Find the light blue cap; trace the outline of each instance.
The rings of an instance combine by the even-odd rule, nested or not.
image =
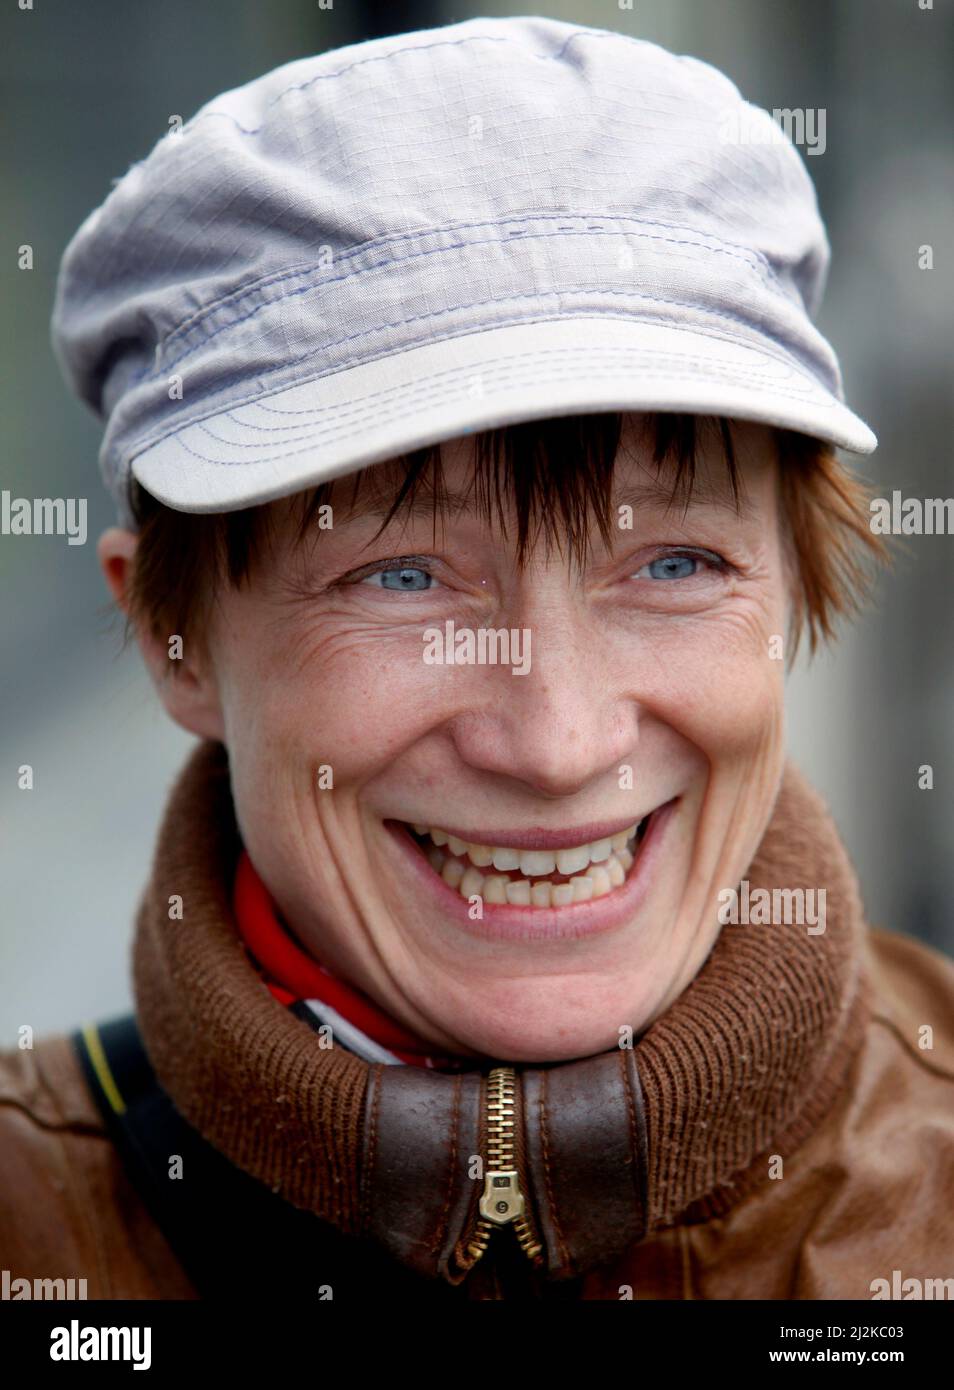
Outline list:
[[[100,467],[127,526],[130,472],[164,504],[190,512],[227,511],[283,496],[413,448],[501,424],[578,412],[662,410],[724,415],[794,429],[863,454],[877,446],[874,434],[845,404],[837,356],[812,322],[823,294],[830,249],[805,161],[771,115],[745,102],[729,78],[700,61],[621,34],[542,17],[483,18],[357,44],[290,63],[212,101],[133,166],[80,228],[63,256],[52,327],[54,348],[72,387],[105,421]]]

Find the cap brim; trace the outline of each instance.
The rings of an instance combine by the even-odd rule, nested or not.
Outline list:
[[[149,492],[171,508],[193,512],[217,512],[243,508],[278,498],[419,447],[488,428],[546,417],[614,410],[684,412],[749,420],[809,434],[855,453],[868,454],[878,441],[866,424],[775,343],[748,345],[710,332],[601,316],[563,318],[487,330],[434,342],[259,396],[252,402],[195,420],[139,453],[131,462],[132,473]]]

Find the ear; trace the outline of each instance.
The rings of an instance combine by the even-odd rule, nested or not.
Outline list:
[[[224,722],[212,663],[207,654],[198,650],[199,643],[190,643],[191,651],[173,640],[176,635],[170,633],[166,639],[140,622],[135,627],[135,634],[143,659],[166,711],[174,721],[186,730],[200,737],[224,742]],[[108,587],[116,603],[124,613],[129,613],[129,586],[138,539],[134,532],[115,527],[105,530],[97,544],[97,555]]]

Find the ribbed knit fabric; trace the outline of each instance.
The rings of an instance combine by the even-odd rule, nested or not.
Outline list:
[[[868,987],[861,968],[864,924],[855,878],[825,805],[790,765],[764,840],[745,878],[755,888],[826,889],[827,924],[824,934],[810,935],[805,926],[725,926],[693,984],[635,1043],[635,1060],[644,1091],[649,1142],[649,1227],[723,1211],[765,1176],[768,1153],[789,1154],[827,1112],[864,1037]],[[133,984],[140,1031],[158,1078],[186,1119],[240,1167],[289,1199],[349,1232],[357,1229],[362,1109],[370,1065],[342,1048],[322,1048],[316,1033],[273,997],[248,957],[232,914],[231,893],[240,844],[232,806],[226,750],[218,743],[203,742],[195,749],[173,788],[160,831],[149,885],[141,902],[133,947]]]
[[[344,1230],[354,1230],[357,1215],[359,1146],[368,1064],[342,1048],[323,1049],[315,1032],[275,1000],[247,957],[232,916],[231,895],[240,843],[234,817],[226,752],[221,744],[205,740],[194,750],[173,789],[159,833],[150,882],[140,905],[132,958],[136,1013],[143,1041],[158,1078],[183,1116],[231,1160],[299,1207],[310,1209]]]

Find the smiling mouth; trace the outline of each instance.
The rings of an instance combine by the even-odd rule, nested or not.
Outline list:
[[[543,908],[563,907],[605,896],[623,885],[632,871],[654,813],[611,837],[559,850],[518,849],[511,847],[470,843],[457,838],[438,827],[405,825],[411,838],[443,881],[466,900],[478,895],[484,903]]]

